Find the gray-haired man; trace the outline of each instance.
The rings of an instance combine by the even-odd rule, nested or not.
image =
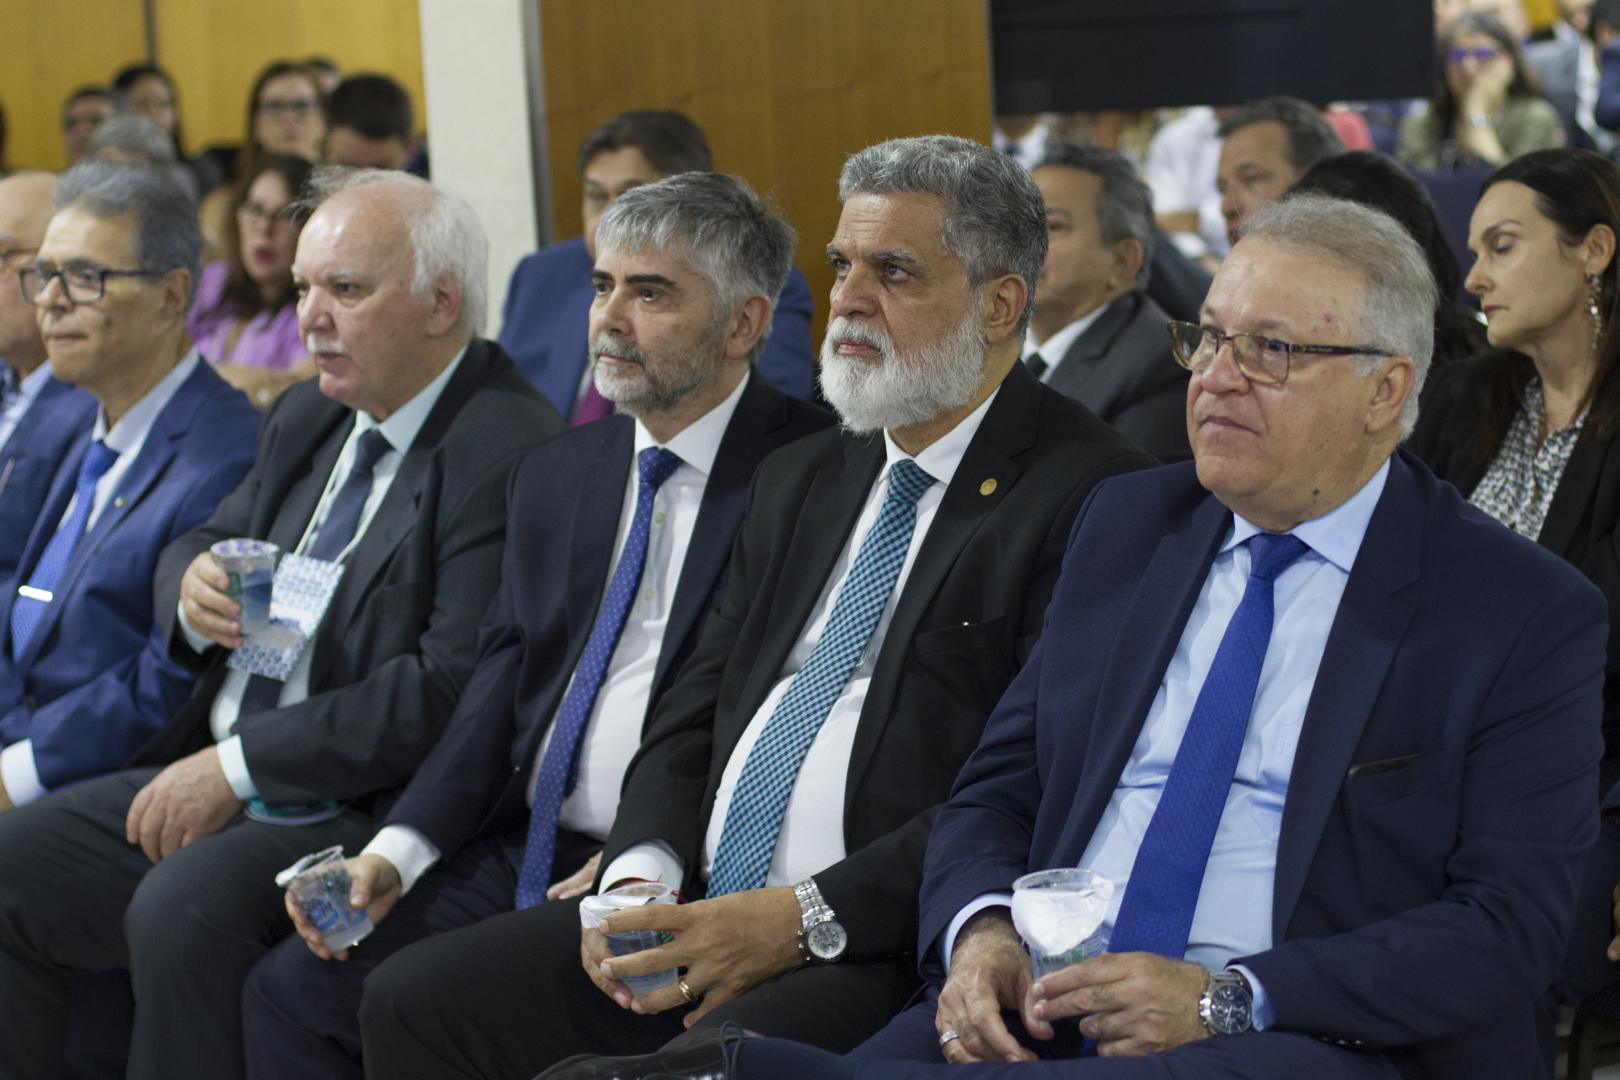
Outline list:
[[[350,861],[354,899],[368,908],[377,933],[337,964],[306,917],[288,903],[303,940],[288,939],[256,967],[243,998],[248,1057],[255,1075],[361,1077],[359,1014],[362,981],[382,960],[417,940],[519,908],[586,891],[597,870],[596,854],[611,828],[625,770],[651,713],[694,644],[724,574],[755,468],[768,452],[832,423],[823,409],[786,397],[752,368],[789,270],[795,236],[789,224],[736,178],[705,172],[683,174],[630,190],[606,211],[597,234],[590,336],[596,386],[622,413],[569,431],[531,453],[516,471],[508,498],[508,545],[499,592],[482,626],[479,661],[446,736],[411,782],[363,853]],[[571,764],[578,780],[569,790],[565,780]]]
[[[761,465],[726,586],[689,661],[660,703],[628,775],[597,885],[648,877],[704,900],[615,915],[614,930],[657,929],[679,935],[662,948],[611,960],[602,932],[581,933],[578,904],[557,901],[412,946],[379,968],[367,982],[362,1018],[368,1066],[382,1076],[524,1075],[572,1053],[654,1048],[692,1024],[729,1021],[846,1050],[878,1028],[915,990],[915,897],[931,815],[1037,634],[1064,538],[1081,502],[1100,479],[1146,461],[1082,406],[1040,385],[1017,359],[1048,232],[1038,190],[1015,162],[985,147],[946,136],[884,142],[852,156],[841,177],[842,217],[827,252],[836,274],[822,359],[822,386],[845,428],[804,438]],[[680,980],[634,1000],[621,978],[684,967]],[[465,1039],[469,1023],[491,1036]]]
[[[138,1002],[128,1075],[228,1077],[242,1073],[239,996],[247,971],[288,928],[273,875],[301,854],[333,844],[360,845],[372,834],[377,803],[405,782],[437,740],[473,667],[477,623],[496,587],[504,541],[506,480],[520,455],[560,427],[560,420],[498,348],[475,337],[484,315],[485,243],[471,208],[422,181],[395,173],[356,172],[324,178],[320,203],[301,235],[295,264],[300,320],[321,375],[285,394],[265,421],[253,467],[208,520],[165,547],[152,582],[160,643],[172,659],[196,671],[196,689],[125,770],[73,786],[0,816],[0,862],[29,871],[0,875],[0,992],[9,1013],[0,1035],[0,1076],[60,1075],[69,981],[76,972],[129,969]],[[239,612],[209,546],[232,536],[264,539],[327,568],[303,586],[340,574],[307,645],[284,659],[283,679],[227,666],[243,639]],[[94,308],[44,325],[47,343],[60,328],[59,374],[74,379]],[[41,296],[52,299],[64,285],[42,271],[66,270],[69,291],[89,285],[81,260],[48,239],[41,251]],[[105,290],[178,288],[176,281],[108,276]]]

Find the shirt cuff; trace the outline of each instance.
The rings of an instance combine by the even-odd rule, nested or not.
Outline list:
[[[46,791],[39,776],[30,740],[24,738],[0,751],[0,780],[4,783],[7,795],[15,807],[26,805],[44,796]]]
[[[657,881],[678,891],[684,877],[684,865],[667,844],[661,841],[644,841],[631,846],[610,863],[602,877],[604,892],[615,884],[628,878]]]
[[[1254,1030],[1264,1031],[1273,1026],[1275,1022],[1274,1009],[1261,983],[1249,968],[1240,964],[1232,964],[1227,968],[1242,975],[1247,981],[1252,992],[1251,1017]]]
[[[390,862],[395,868],[401,880],[401,895],[408,893],[416,883],[440,858],[440,852],[420,831],[408,825],[390,824],[381,829],[360,853],[380,856]]]
[[[941,957],[943,965],[948,971],[955,941],[961,930],[972,917],[985,909],[998,906],[1010,908],[1012,901],[1012,894],[998,893],[987,893],[976,898],[963,907],[951,921],[946,930],[941,947]]]
[[[250,775],[246,764],[240,736],[231,736],[217,744],[218,758],[228,784],[239,800],[245,802],[257,797],[258,791]]]
[[[194,653],[201,655],[216,645],[214,641],[196,632],[188,620],[184,610],[184,606],[181,602],[177,607],[178,620],[182,631],[182,635],[187,645]]]

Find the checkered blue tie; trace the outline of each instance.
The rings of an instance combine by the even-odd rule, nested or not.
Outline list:
[[[822,634],[800,671],[794,676],[745,761],[727,811],[708,882],[707,895],[713,897],[761,887],[765,883],[792,790],[804,758],[831,709],[844,690],[868,644],[896,582],[912,538],[916,520],[916,501],[936,481],[911,460],[900,460],[890,468],[888,494],[847,575]]]
[[[1252,559],[1245,592],[1222,637],[1209,673],[1199,693],[1158,804],[1139,847],[1110,939],[1110,952],[1147,951],[1180,960],[1184,956],[1213,840],[1234,778],[1273,627],[1273,583],[1278,575],[1308,550],[1307,544],[1290,534],[1259,533],[1247,541]]]
[[[651,446],[639,452],[637,498],[626,542],[613,572],[588,639],[554,723],[552,734],[539,770],[524,857],[517,884],[515,908],[523,911],[544,901],[553,867],[558,816],[565,797],[572,791],[577,774],[579,744],[641,581],[645,564],[656,492],[681,464],[680,457],[665,449]]]
[[[27,586],[44,594],[53,593],[84,531],[92,509],[97,484],[118,458],[118,453],[98,440],[90,444],[80,464],[72,513],[50,539],[27,582]],[[48,602],[25,595],[17,595],[10,618],[12,654],[15,658],[22,654],[46,611]]]

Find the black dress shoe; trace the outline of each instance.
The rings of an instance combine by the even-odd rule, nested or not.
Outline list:
[[[760,1037],[732,1022],[716,1027],[701,1028],[684,1034],[656,1052],[643,1055],[616,1057],[577,1055],[558,1063],[537,1076],[534,1080],[732,1080],[737,1046],[745,1039]]]

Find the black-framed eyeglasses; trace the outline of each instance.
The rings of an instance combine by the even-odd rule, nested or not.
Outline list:
[[[267,224],[272,227],[297,225],[300,212],[297,204],[291,203],[276,209],[270,209],[253,200],[249,199],[243,201],[238,208],[238,213],[253,224]]]
[[[71,304],[88,304],[98,302],[105,295],[105,279],[110,276],[149,277],[160,277],[170,272],[163,270],[105,268],[91,265],[73,265],[57,268],[36,264],[18,271],[22,295],[28,303],[38,305],[41,297],[53,279],[60,278],[65,297]]]
[[[1230,343],[1239,370],[1253,383],[1276,385],[1286,382],[1294,355],[1349,356],[1369,356],[1388,357],[1396,354],[1364,345],[1327,345],[1294,343],[1252,334],[1228,334],[1192,323],[1170,321],[1168,327],[1174,356],[1182,366],[1195,373],[1201,373],[1213,362],[1222,345]]]
[[[1502,55],[1502,50],[1492,46],[1478,46],[1473,48],[1463,47],[1452,47],[1447,49],[1445,55],[1446,60],[1449,65],[1458,65],[1468,59],[1473,59],[1482,64],[1487,63]]]
[[[299,117],[308,116],[318,108],[319,103],[316,99],[304,98],[300,99],[269,99],[260,101],[256,107],[257,111],[273,115],[287,114]]]

